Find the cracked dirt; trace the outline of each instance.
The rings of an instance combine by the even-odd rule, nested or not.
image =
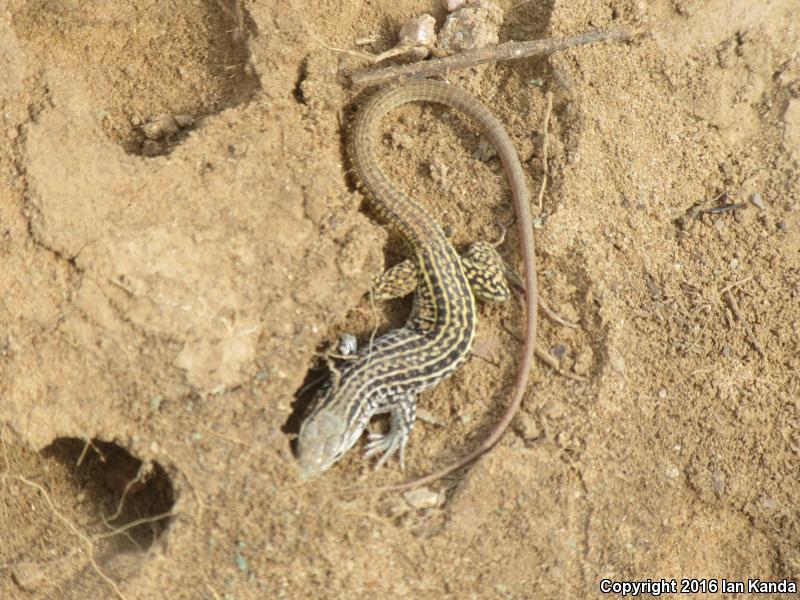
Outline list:
[[[347,330],[367,339],[377,318],[364,295],[375,272],[401,257],[401,248],[363,208],[343,152],[344,127],[363,97],[346,86],[344,77],[365,65],[334,48],[352,49],[356,39],[375,35],[371,53],[389,49],[403,20],[427,12],[445,19],[439,0],[337,3],[238,2],[234,0],[103,2],[0,0],[0,585],[2,598],[343,598],[594,598],[601,578],[800,579],[800,21],[796,1],[652,0],[500,2],[506,14],[500,41],[570,34],[627,22],[643,32],[634,42],[578,48],[554,56],[452,73],[449,80],[482,98],[509,129],[535,192],[541,181],[544,92],[553,91],[548,188],[536,230],[541,293],[558,313],[580,325],[572,330],[543,319],[538,343],[585,383],[561,376],[539,362],[521,413],[496,449],[470,469],[440,484],[442,505],[413,509],[402,495],[351,491],[404,479],[396,465],[375,473],[355,449],[319,480],[300,484],[289,445],[302,408],[294,393],[321,374],[319,356]],[[456,116],[430,105],[402,108],[386,127],[383,163],[397,183],[432,209],[457,246],[497,236],[496,224],[512,218],[507,188],[495,158],[482,159],[480,136]],[[420,398],[427,417],[411,436],[407,474],[423,474],[466,453],[485,435],[506,404],[518,352],[519,306],[482,307],[475,357],[450,380]],[[377,310],[381,329],[402,322],[410,304],[399,300]],[[516,237],[511,234],[501,251],[517,264]]]

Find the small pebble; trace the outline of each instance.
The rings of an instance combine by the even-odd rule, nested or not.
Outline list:
[[[420,46],[430,48],[436,44],[436,34],[434,30],[435,22],[434,17],[428,14],[423,14],[404,23],[399,32],[399,44],[402,46]]]
[[[738,269],[739,265],[739,260],[735,258],[734,258],[729,262],[729,266],[730,270],[734,270]]]
[[[448,165],[444,162],[436,158],[435,157],[428,166],[429,173],[432,180],[438,183],[442,184],[446,182],[448,177],[449,169]]]
[[[195,124],[195,118],[190,115],[180,114],[182,115],[175,115],[174,119],[178,126],[182,128],[190,127]]]
[[[765,205],[761,194],[757,192],[752,195],[751,200],[752,204],[761,210],[765,210]]]
[[[349,356],[353,354],[357,351],[357,340],[355,336],[351,333],[346,333],[341,336],[339,346],[339,352],[344,356]]]
[[[711,472],[711,477],[712,485],[714,492],[717,497],[721,497],[725,491],[725,473],[717,469]]]
[[[443,502],[443,496],[439,493],[434,491],[426,487],[408,491],[403,494],[404,498],[409,505],[416,509],[434,508],[441,505]]]
[[[178,132],[178,124],[172,115],[164,114],[156,117],[149,122],[142,126],[142,130],[145,136],[152,140],[161,139]]]
[[[609,347],[607,354],[608,362],[612,369],[620,375],[624,377],[626,370],[626,366],[624,358],[621,354],[617,349],[613,347]]]
[[[465,0],[442,0],[442,5],[448,12],[452,12],[460,8],[465,4]]]
[[[661,399],[665,399],[667,396],[667,390],[664,388],[660,388],[657,393],[658,398]]]

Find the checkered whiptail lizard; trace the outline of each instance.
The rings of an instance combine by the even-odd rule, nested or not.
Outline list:
[[[415,101],[442,103],[467,115],[492,142],[509,178],[524,259],[527,324],[525,340],[511,404],[501,420],[482,444],[459,462],[409,484],[415,485],[432,481],[468,463],[491,447],[501,436],[521,402],[532,363],[536,333],[536,292],[535,261],[528,191],[517,154],[501,123],[476,99],[445,82],[419,81],[383,90],[369,100],[355,119],[351,148],[352,158],[358,177],[371,196],[373,205],[410,246],[415,257],[388,270],[376,283],[374,293],[379,299],[416,291],[412,312],[405,326],[386,333],[337,368],[320,391],[299,432],[297,453],[303,479],[314,476],[327,469],[358,441],[373,414],[391,413],[391,428],[386,435],[370,434],[366,456],[382,453],[378,466],[398,451],[402,468],[405,448],[415,419],[416,394],[448,377],[468,358],[476,328],[475,297],[495,302],[507,299],[509,293],[505,277],[511,274],[490,244],[476,243],[460,257],[434,219],[419,203],[395,188],[377,163],[376,152],[381,119],[394,108]]]

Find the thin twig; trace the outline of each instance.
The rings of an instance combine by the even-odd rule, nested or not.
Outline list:
[[[538,207],[541,214],[543,204],[543,198],[547,183],[548,171],[548,134],[549,122],[552,110],[552,105],[553,97],[552,92],[548,91],[546,95],[546,108],[544,117],[543,128],[542,164],[542,180],[538,198]]]
[[[588,378],[563,370],[557,360],[545,350],[537,346],[535,349],[536,356],[556,372],[560,375],[566,378],[581,382],[589,382]]]
[[[103,520],[113,521],[121,515],[125,501],[128,495],[128,494],[135,484],[143,482],[145,477],[152,471],[152,463],[143,463],[140,466],[134,479],[128,480],[121,496],[118,502],[116,510],[111,516],[107,518],[103,516]],[[145,467],[149,464],[149,468]]]
[[[152,523],[168,518],[176,516],[178,512],[172,510],[152,516],[138,519],[131,521],[120,527],[116,527],[103,518],[104,523],[111,531],[92,536],[95,540],[99,540],[122,534],[135,527],[145,524]]]
[[[219,600],[220,597],[216,591],[210,584],[206,583],[206,586],[208,589],[212,594],[215,600]]]
[[[730,305],[732,311],[736,317],[742,324],[749,341],[762,358],[765,358],[765,354],[760,344],[754,334],[748,322],[742,316],[735,298],[729,289],[726,289],[724,294]]]
[[[723,294],[734,288],[738,288],[745,283],[749,281],[753,278],[752,274],[743,279],[729,284],[723,288],[720,292],[720,294]]]
[[[80,467],[83,461],[86,456],[88,449],[91,448],[99,455],[102,462],[105,462],[105,457],[93,443],[91,439],[87,436],[84,436],[84,441],[85,443],[81,452],[76,462],[76,467]]]
[[[551,38],[520,42],[513,42],[479,49],[447,57],[428,60],[407,65],[393,66],[373,71],[355,73],[350,78],[353,86],[368,86],[381,84],[398,78],[425,77],[457,69],[463,69],[482,64],[549,54],[577,46],[600,42],[631,40],[635,32],[630,28],[624,26],[605,31],[594,31],[561,39]]]
[[[207,433],[215,437],[237,444],[247,447],[251,447],[251,444],[248,443],[231,436],[218,432],[206,426],[200,425],[198,429],[201,429]]]
[[[539,295],[538,302],[539,306],[547,317],[553,321],[565,327],[574,329],[578,329],[578,324],[569,321],[559,315],[551,308],[546,303],[541,295]]]

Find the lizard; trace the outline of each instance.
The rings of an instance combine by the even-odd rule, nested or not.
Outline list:
[[[379,278],[372,292],[380,299],[415,291],[412,310],[406,325],[383,334],[338,368],[332,369],[331,376],[319,391],[300,427],[297,442],[297,456],[302,480],[316,476],[338,461],[358,441],[374,414],[390,413],[390,430],[385,434],[369,434],[365,457],[382,454],[376,466],[384,464],[393,454],[399,454],[400,467],[404,471],[406,446],[415,420],[417,394],[447,378],[468,359],[477,324],[475,297],[494,302],[504,301],[509,296],[507,280],[513,281],[513,274],[490,244],[482,241],[472,245],[463,256],[459,255],[439,225],[426,209],[392,184],[375,159],[381,119],[392,110],[407,103],[422,101],[443,104],[464,114],[477,125],[494,146],[509,180],[523,255],[526,323],[524,342],[510,405],[485,440],[464,458],[425,477],[386,489],[401,489],[431,482],[471,462],[496,443],[520,406],[526,387],[535,349],[537,296],[534,246],[529,194],[517,153],[502,124],[480,101],[451,84],[430,80],[419,80],[383,89],[369,99],[355,117],[349,148],[353,166],[377,213],[403,238],[414,257],[395,266]]]

